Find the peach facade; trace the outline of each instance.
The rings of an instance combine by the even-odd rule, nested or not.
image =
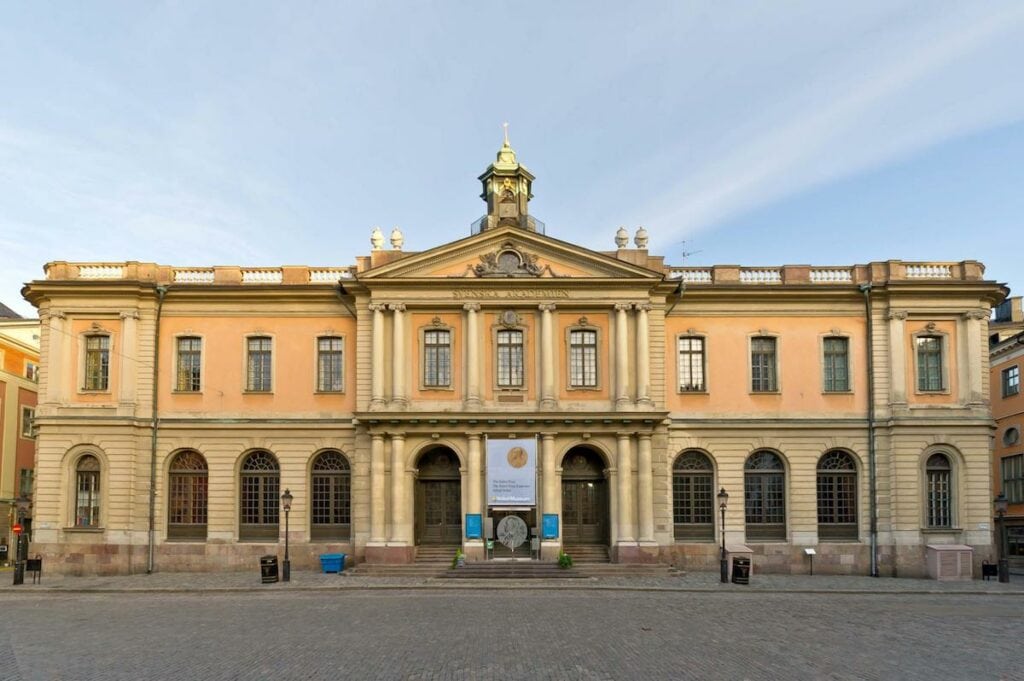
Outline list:
[[[879,262],[854,266],[672,267],[647,251],[643,233],[631,249],[620,233],[614,251],[596,252],[542,234],[527,208],[532,177],[505,146],[481,179],[488,208],[477,234],[421,253],[381,248],[382,237],[353,267],[175,267],[145,263],[49,263],[46,278],[27,285],[24,295],[41,310],[43,343],[34,547],[59,570],[81,573],[253,567],[256,556],[277,551],[285,530],[274,495],[291,490],[290,539],[295,564],[312,566],[317,554],[340,550],[360,562],[407,562],[427,543],[462,548],[471,561],[484,558],[484,540],[466,534],[465,515],[519,514],[537,526],[544,514],[559,518],[559,535],[538,538],[542,560],[577,546],[605,545],[614,561],[672,563],[694,570],[717,565],[719,541],[751,546],[758,571],[805,571],[804,548],[817,548],[816,569],[836,573],[923,574],[927,544],[954,543],[974,546],[976,562],[992,557],[988,315],[1007,293],[976,262],[936,263]],[[494,508],[487,502],[487,442],[511,437],[537,440],[537,503],[527,508]],[[86,390],[86,336],[109,337],[110,368],[106,390]],[[320,353],[324,339],[339,339],[340,370]],[[722,487],[731,495],[722,528],[714,492]],[[181,366],[190,366],[196,386],[178,390]],[[180,355],[180,338],[197,338],[193,360]],[[265,338],[266,355],[250,354],[251,338]],[[698,354],[683,354],[681,340],[700,339]],[[206,468],[182,471],[183,452]],[[251,380],[270,372],[256,391]]]
[[[1019,333],[994,344],[991,348],[991,367],[992,409],[996,424],[992,462],[993,496],[1004,494],[1009,502],[1005,518],[1006,534],[1004,545],[1012,570],[1024,569],[1024,437],[1024,393],[1021,389],[1020,376],[1024,369],[1024,333]]]
[[[0,533],[0,544],[10,547],[9,556],[13,560],[14,535],[11,529],[16,521],[15,500],[21,496],[31,498],[35,461],[34,415],[37,404],[37,369],[40,363],[38,344],[39,324],[37,320],[5,319],[0,321],[0,516],[5,520]]]

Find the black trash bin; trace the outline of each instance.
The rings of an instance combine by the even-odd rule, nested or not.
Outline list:
[[[732,583],[745,585],[749,584],[750,574],[750,559],[745,557],[734,557],[732,560],[732,575],[731,579]]]
[[[266,555],[260,558],[261,581],[265,584],[278,582],[278,558],[274,555]]]

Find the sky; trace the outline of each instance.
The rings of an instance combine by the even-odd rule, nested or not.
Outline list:
[[[531,213],[546,223],[549,235],[596,250],[611,250],[617,226],[648,229],[651,250],[675,265],[851,264],[880,260],[981,260],[987,277],[1024,290],[1021,260],[1024,232],[1024,10],[1023,2],[550,2],[481,3],[431,2],[30,2],[0,0],[0,300],[27,317],[35,311],[18,293],[24,282],[42,277],[46,261],[151,261],[178,266],[299,264],[343,267],[369,251],[372,227],[403,229],[406,251],[427,249],[464,236],[484,210],[477,177],[495,157],[506,120],[518,158],[536,175]]]

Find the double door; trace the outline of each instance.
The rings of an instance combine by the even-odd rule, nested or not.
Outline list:
[[[563,539],[566,544],[605,544],[609,541],[608,512],[608,492],[606,479],[595,479],[591,480],[562,480],[562,507]]]
[[[459,544],[462,540],[461,505],[461,488],[459,480],[421,480],[418,484],[416,528],[417,526],[417,542],[421,544]]]

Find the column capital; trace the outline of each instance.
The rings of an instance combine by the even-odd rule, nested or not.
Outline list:
[[[122,320],[132,319],[137,320],[139,319],[139,315],[138,311],[131,310],[129,311],[122,311],[119,315]]]
[[[903,321],[907,319],[909,314],[906,310],[896,310],[888,312],[887,319],[892,320],[898,320]]]
[[[637,435],[640,441],[648,441],[652,439],[653,435],[650,433],[638,433]]]
[[[371,436],[371,440],[375,442],[382,441],[383,441],[385,437],[385,433],[371,433],[370,436]]]
[[[638,303],[634,304],[634,306],[637,311],[648,312],[652,310],[653,306],[648,302]]]
[[[389,437],[394,441],[404,442],[405,438],[405,433],[388,433]]]
[[[981,310],[973,309],[975,310],[969,310],[964,313],[965,317],[970,320],[979,320],[988,319],[990,316],[988,312]]]
[[[406,305],[403,303],[393,303],[388,305],[388,309],[397,312],[402,312],[406,311]]]
[[[543,440],[548,441],[553,441],[558,434],[555,432],[541,432],[540,434]]]
[[[553,312],[556,308],[556,303],[542,303],[538,305],[538,309],[543,312]]]
[[[626,431],[620,431],[615,433],[618,440],[622,440],[630,438],[637,433]]]
[[[481,305],[478,303],[464,303],[463,306],[463,310],[470,312],[479,312],[481,309]]]
[[[615,310],[621,312],[629,311],[633,307],[633,303],[617,303],[613,306]]]
[[[482,431],[472,431],[466,433],[467,437],[470,441],[477,441],[481,439],[483,435]]]
[[[382,312],[386,310],[387,306],[381,303],[368,303],[368,309],[372,312]]]
[[[44,321],[48,319],[57,319],[62,320],[66,319],[66,314],[61,311],[46,311],[39,314],[40,321]]]

